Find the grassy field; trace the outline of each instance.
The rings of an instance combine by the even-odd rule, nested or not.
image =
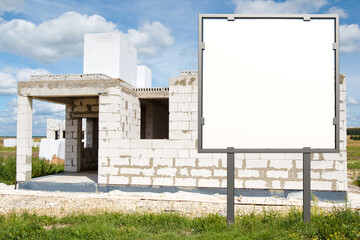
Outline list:
[[[321,212],[319,208],[312,216],[311,224],[303,224],[301,211],[295,208],[287,213],[273,212],[254,213],[236,216],[234,226],[226,227],[226,217],[215,215],[193,218],[181,216],[175,213],[147,214],[102,213],[90,215],[76,215],[60,218],[45,216],[38,216],[26,213],[21,215],[11,214],[4,216],[0,216],[0,239],[207,239],[307,239],[360,239],[360,216],[358,211],[347,209],[335,209],[330,212]]]
[[[355,185],[360,186],[360,140],[356,140],[350,139],[350,135],[347,138],[347,161],[348,173],[350,180],[352,180]]]
[[[360,169],[360,140],[354,140],[350,139],[350,136],[348,136],[347,141],[347,155],[348,165],[348,169]]]

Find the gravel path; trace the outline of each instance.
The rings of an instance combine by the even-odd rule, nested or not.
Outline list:
[[[130,193],[118,191],[113,191],[109,193],[77,193],[55,192],[25,191],[27,190],[14,190],[14,186],[7,186],[0,183],[0,214],[4,214],[12,212],[21,212],[26,211],[40,215],[63,216],[71,214],[87,213],[92,214],[106,211],[109,212],[121,212],[125,213],[142,212],[150,213],[173,212],[192,217],[201,216],[209,214],[218,214],[226,216],[226,195],[211,195],[183,192],[154,194],[156,193]],[[240,214],[253,211],[260,212],[264,210],[276,210],[285,211],[294,206],[301,208],[302,204],[302,200],[297,199],[265,198],[258,197],[254,198],[236,198],[235,211]],[[350,186],[348,196],[348,206],[360,209],[360,189]],[[324,209],[331,209],[335,206],[339,208],[346,205],[343,203],[317,202],[313,203]]]

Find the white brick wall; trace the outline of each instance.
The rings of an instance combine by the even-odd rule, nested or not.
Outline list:
[[[202,177],[207,178],[212,176],[211,170],[205,169],[192,169],[191,171],[191,175],[195,177]]]
[[[173,164],[173,159],[169,158],[153,158],[153,167],[164,166],[172,166]]]
[[[198,164],[199,167],[218,167],[219,163],[219,160],[217,159],[199,159]]]
[[[291,169],[292,167],[293,162],[292,161],[287,159],[282,159],[284,160],[271,160],[270,163],[270,167],[277,169]]]
[[[258,170],[249,170],[245,169],[247,170],[239,170],[238,173],[238,177],[241,178],[257,178],[261,175],[260,174]]]
[[[199,179],[198,184],[199,187],[220,187],[220,183],[219,180],[215,179]]]
[[[266,181],[262,180],[246,180],[245,183],[245,187],[247,188],[254,189],[258,188],[263,189],[267,188]]]
[[[175,186],[180,186],[191,187],[196,186],[196,179],[192,178],[181,178],[177,177],[179,178],[175,178]]]
[[[270,178],[277,178],[275,179],[283,178],[287,179],[289,177],[288,174],[289,176],[289,171],[286,170],[282,171],[277,171],[269,170],[271,171],[267,171],[267,177]]]
[[[145,140],[139,139],[140,125],[140,109],[138,99],[130,94],[120,93],[121,109],[121,128],[124,127],[124,132],[119,139],[112,139],[117,136],[108,133],[104,136],[108,138],[102,143],[106,150],[118,148],[120,152],[107,153],[110,157],[110,167],[120,168],[120,176],[114,176],[110,173],[107,178],[101,177],[109,184],[122,184],[191,187],[226,187],[226,154],[198,154],[197,149],[197,114],[198,89],[196,76],[183,76],[176,78],[171,78],[169,86],[169,140]],[[302,174],[303,154],[288,153],[266,154],[245,154],[235,154],[235,187],[240,188],[270,189],[302,189]],[[345,120],[346,104],[343,100],[340,107],[342,112],[340,116],[341,128],[341,152],[337,154],[312,154],[311,171],[312,180],[311,184],[312,190],[346,191],[346,143],[345,138],[346,118]],[[130,135],[129,131],[133,131],[134,139],[127,140]],[[115,157],[116,153],[128,157],[123,158]],[[104,103],[112,103],[111,98],[107,98]],[[126,100],[130,109],[124,110]],[[117,126],[112,126],[108,128],[118,130]],[[105,157],[106,152],[98,151]],[[345,86],[341,85],[342,89],[345,94]],[[110,113],[117,112],[113,108]],[[112,98],[118,101],[119,97]],[[125,126],[130,122],[129,127]]]
[[[154,177],[153,184],[153,185],[158,186],[172,186],[173,184],[173,178],[169,177]]]
[[[251,169],[253,169],[266,168],[268,163],[268,160],[251,159],[249,161],[246,157],[246,168]]]
[[[149,177],[132,177],[131,179],[131,183],[129,184],[136,185],[151,185],[151,178]]]
[[[166,167],[164,168],[160,168],[156,170],[156,174],[158,175],[169,176],[174,177],[176,175],[177,169],[178,168],[172,168]]]

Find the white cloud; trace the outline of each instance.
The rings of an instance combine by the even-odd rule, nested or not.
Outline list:
[[[131,43],[137,48],[139,54],[145,57],[153,57],[160,52],[163,48],[171,45],[174,43],[174,39],[170,33],[170,29],[165,26],[159,22],[153,22],[151,23],[146,20],[145,24],[139,27],[138,30],[133,29],[129,29],[126,35]]]
[[[23,6],[25,1],[23,0],[1,0],[0,3],[0,15],[1,15],[5,12],[18,12]]]
[[[113,22],[108,22],[102,17],[98,15],[87,16],[86,14],[82,15],[75,12],[68,12],[57,18],[36,25],[31,22],[19,19],[14,19],[10,21],[3,21],[0,25],[0,51],[5,51],[35,59],[42,62],[53,62],[63,58],[77,56],[81,56],[83,52],[83,35],[86,33],[95,33],[112,32],[117,30],[116,26]]]
[[[57,119],[64,120],[65,118],[65,105],[46,102],[44,101],[34,100],[33,103],[33,122],[32,120],[33,128],[33,135],[35,136],[46,135],[46,123],[47,119]]]
[[[46,134],[46,119],[57,119],[64,120],[65,116],[65,106],[63,105],[46,102],[37,100],[33,100],[33,115],[32,119],[33,129],[33,136],[44,135]],[[17,98],[11,98],[6,104],[7,108],[2,112],[0,114],[0,135],[16,135],[17,113]]]
[[[60,117],[64,117],[65,111],[65,106],[61,104],[57,104],[36,100],[38,101],[34,101],[33,110],[33,114],[36,116],[44,115],[47,116],[52,115],[53,117],[55,116]]]
[[[357,105],[358,104],[357,100],[350,96],[348,96],[347,99],[347,104],[350,105]]]
[[[236,6],[235,13],[250,14],[258,13],[259,14],[276,14],[285,13],[289,14],[306,13],[312,13],[320,10],[327,2],[327,0],[289,0],[285,1],[277,2],[273,0],[233,0],[233,2]]]
[[[0,95],[12,95],[16,94],[17,90],[16,82],[16,78],[10,74],[8,73],[0,72]]]
[[[346,10],[336,7],[331,7],[327,12],[327,13],[332,14],[339,14],[340,16],[340,18],[347,18],[348,16],[348,14],[344,11]]]
[[[0,21],[0,51],[4,51],[31,58],[41,62],[48,63],[71,57],[79,57],[83,55],[83,37],[85,33],[103,33],[119,31],[114,23],[107,21],[101,16],[95,14],[90,16],[80,14],[76,12],[67,12],[59,17],[44,22],[38,25],[36,25],[31,22],[20,19],[14,19],[10,21],[4,20]],[[137,48],[140,56],[149,57],[153,57],[160,52],[163,48],[173,44],[174,39],[170,34],[170,29],[166,27],[160,22],[151,22],[146,21],[144,25],[140,26],[137,30],[133,29],[129,29],[126,35],[131,43]]]
[[[340,50],[344,52],[360,52],[360,30],[359,25],[355,24],[349,24],[351,25],[344,24],[340,26]]]
[[[45,74],[50,74],[47,70],[43,69],[31,69],[27,68],[19,69],[11,68],[7,68],[0,72],[0,96],[3,95],[15,95],[17,92],[17,82],[20,81],[25,81],[29,80],[30,75]]]

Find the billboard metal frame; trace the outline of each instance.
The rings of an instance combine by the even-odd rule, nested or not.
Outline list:
[[[339,51],[340,53],[339,44],[339,14],[284,14],[272,15],[252,14],[248,15],[244,14],[199,14],[199,29],[198,60],[199,65],[198,70],[199,87],[198,90],[198,152],[201,153],[308,153],[306,152],[315,153],[339,153],[339,131],[340,127],[339,110],[339,98],[340,94],[339,81]],[[296,19],[308,21],[319,19],[330,19],[334,20],[334,36],[334,41],[333,48],[335,52],[335,67],[334,65],[335,72],[334,76],[335,78],[334,93],[335,104],[334,102],[335,116],[332,123],[335,125],[335,148],[327,148],[323,149],[319,148],[313,148],[305,150],[302,148],[257,148],[259,149],[252,148],[250,149],[236,148],[229,150],[228,148],[212,149],[203,149],[203,130],[202,126],[206,123],[203,117],[203,52],[205,49],[205,44],[203,40],[203,19],[226,19],[229,21],[233,21],[237,19]],[[228,147],[234,147],[233,145]]]
[[[234,173],[235,167],[234,163],[235,157],[235,153],[303,153],[303,222],[310,222],[311,210],[311,153],[340,153],[339,135],[340,133],[339,100],[340,94],[339,71],[339,54],[340,50],[339,41],[339,14],[281,14],[273,15],[253,14],[249,15],[245,14],[199,14],[199,21],[198,68],[198,79],[199,83],[198,94],[198,153],[227,153],[227,221],[228,225],[234,224]],[[335,115],[333,122],[335,126],[335,148],[331,149],[312,148],[306,147],[297,149],[297,148],[276,149],[272,148],[265,149],[261,148],[257,149],[246,149],[236,148],[229,146],[225,149],[204,149],[202,145],[203,144],[202,133],[202,126],[205,124],[203,116],[203,52],[205,49],[205,44],[203,40],[203,19],[226,19],[229,21],[233,21],[237,19],[297,19],[305,21],[310,21],[313,19],[330,19],[334,20],[334,40],[333,47],[335,60],[334,73],[334,97],[335,101],[334,105]]]

